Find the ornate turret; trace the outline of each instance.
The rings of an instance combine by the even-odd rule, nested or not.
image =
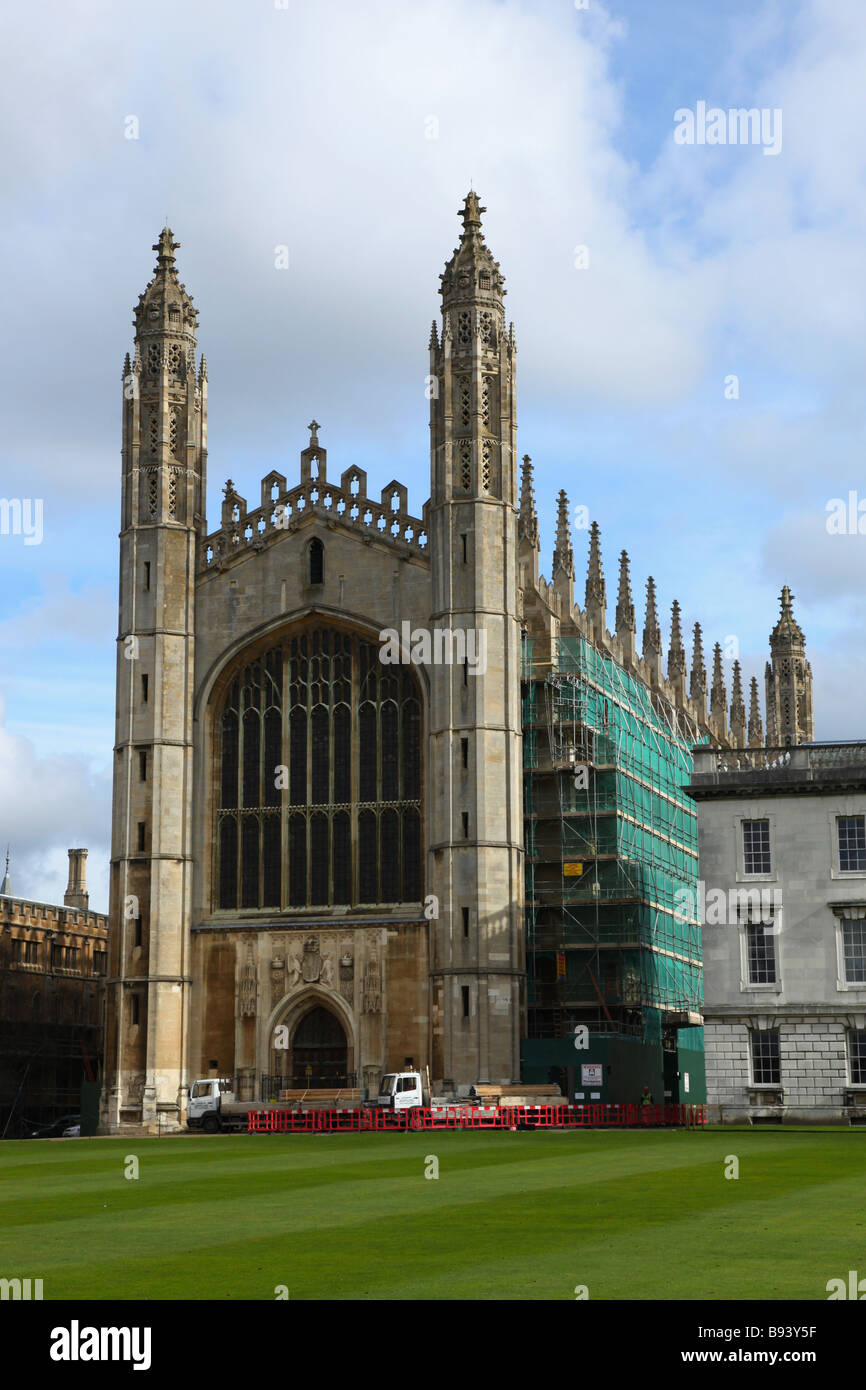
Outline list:
[[[603,643],[606,635],[606,593],[602,562],[600,542],[600,530],[597,522],[593,520],[590,531],[590,542],[585,599],[588,634],[591,640]]]
[[[441,276],[442,318],[441,342],[434,332],[430,339],[430,379],[437,387],[431,394],[432,503],[470,498],[494,499],[517,505],[514,402],[515,348],[513,331],[506,333],[504,306],[504,278],[484,240],[478,196],[471,190],[461,211],[463,230],[459,243]]]
[[[179,246],[166,226],[153,248],[158,253],[155,272],[134,309],[135,353],[131,368],[124,362],[124,452],[128,460],[129,476],[125,481],[123,509],[124,525],[175,522],[194,524],[202,536],[205,530],[206,369],[203,357],[197,380],[195,366],[198,313],[184,285],[179,282],[174,253]]]
[[[460,213],[463,225],[460,242],[440,279],[443,312],[482,305],[488,307],[500,324],[504,324],[503,298],[505,294],[504,277],[485,242],[480,215],[488,209],[479,205],[478,195],[471,190],[467,195]],[[459,322],[456,336],[458,345],[462,342]],[[463,335],[462,346],[469,345]]]
[[[771,661],[767,663],[765,671],[767,721],[767,741],[769,746],[782,746],[811,741],[814,737],[812,707],[812,674],[810,664],[805,658],[805,640],[803,632],[793,616],[793,596],[786,584],[781,593],[781,615],[770,636]]]

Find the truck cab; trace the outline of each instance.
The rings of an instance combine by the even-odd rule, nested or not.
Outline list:
[[[397,1110],[419,1108],[425,1105],[421,1073],[414,1072],[392,1073],[382,1077],[376,1102],[377,1106]]]
[[[203,1128],[216,1131],[219,1127],[219,1116],[222,1097],[232,1099],[232,1080],[225,1078],[202,1078],[194,1081],[190,1088],[187,1110],[187,1126],[192,1129]]]

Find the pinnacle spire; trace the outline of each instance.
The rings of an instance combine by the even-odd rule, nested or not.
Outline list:
[[[585,590],[585,602],[589,634],[592,640],[603,642],[605,637],[606,601],[606,589],[603,571],[600,540],[600,529],[596,520],[591,523],[587,579]]]
[[[151,249],[157,252],[157,261],[153,277],[140,297],[134,313],[137,342],[139,337],[152,338],[169,335],[173,337],[186,336],[194,346],[198,314],[184,284],[179,282],[174,256],[181,244],[175,241],[171,229],[165,226]]]
[[[152,249],[158,251],[156,273],[167,272],[176,275],[175,260],[174,252],[180,247],[180,243],[174,241],[172,231],[166,225],[160,234],[158,242],[153,245]]]
[[[593,599],[600,603],[603,610],[605,606],[605,588],[600,541],[600,529],[597,521],[593,521],[590,530],[590,543],[585,598],[587,606]]]
[[[746,734],[746,712],[743,697],[740,661],[735,659],[733,667],[732,696],[730,710],[730,724],[732,739],[735,745],[739,747],[745,746]]]
[[[464,200],[460,213],[463,221],[464,234],[470,234],[481,229],[481,214],[487,211],[486,207],[480,207],[478,196],[471,188]]]
[[[750,747],[762,747],[764,743],[762,722],[759,703],[758,680],[753,676],[750,685],[750,706],[748,724],[748,743]]]
[[[700,721],[704,721],[706,717],[707,677],[704,662],[701,625],[697,621],[694,625],[693,650],[689,689],[689,698],[697,704]]]
[[[725,743],[727,736],[727,694],[724,679],[721,645],[716,641],[713,650],[713,660],[712,683],[710,695],[710,721],[714,731],[720,742]]]
[[[629,559],[627,552],[623,548],[619,558],[619,571],[618,590],[615,617],[615,635],[620,645],[623,660],[627,667],[633,665],[635,654],[635,613],[630,584]]]
[[[470,189],[460,210],[463,227],[459,242],[441,277],[441,291],[446,322],[451,308],[459,310],[475,304],[489,317],[485,320],[488,345],[492,347],[495,339],[504,328],[504,313],[502,302],[504,278],[485,241],[481,223],[481,215],[487,209],[480,205],[477,193]],[[460,343],[460,331],[454,335]]]
[[[537,546],[539,542],[538,525],[534,492],[533,470],[530,455],[523,455],[521,471],[521,484],[518,523],[518,536],[527,538],[533,545]]]
[[[675,599],[672,604],[670,648],[670,653],[679,652],[684,652],[681,627],[681,610],[678,600]]]
[[[554,577],[560,572],[566,574],[569,578],[574,578],[574,565],[569,518],[569,506],[567,496],[564,490],[560,490],[558,497],[558,510],[556,540],[553,558],[553,571]]]
[[[661,651],[661,635],[656,606],[656,592],[654,579],[651,575],[647,581],[647,591],[645,624],[643,632],[643,655],[647,657],[651,649],[659,655]]]
[[[10,856],[10,847],[7,845],[5,860],[5,874],[0,887],[0,896],[12,896],[12,887],[9,874]]]
[[[624,548],[620,555],[618,592],[616,610],[616,632],[618,636],[628,628],[634,634],[635,628],[635,614],[630,585],[629,558]]]
[[[801,644],[805,641],[803,632],[793,615],[793,600],[794,596],[786,584],[781,591],[780,600],[781,611],[779,619],[771,635],[771,647],[775,644],[787,640]]]
[[[671,617],[671,631],[668,655],[668,678],[679,682],[680,698],[684,698],[685,691],[686,656],[683,644],[681,626],[681,612],[679,602],[675,599],[672,604]]]

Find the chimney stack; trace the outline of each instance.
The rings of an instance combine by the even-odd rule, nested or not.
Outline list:
[[[69,860],[69,875],[67,888],[64,897],[64,906],[87,910],[89,905],[89,894],[86,888],[86,860],[88,852],[87,848],[72,848],[68,850]]]

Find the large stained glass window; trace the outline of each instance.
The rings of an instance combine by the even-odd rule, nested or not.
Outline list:
[[[236,672],[216,717],[218,810],[214,849],[214,900],[220,910],[270,910],[419,902],[422,896],[421,845],[421,713],[418,686],[410,667],[381,664],[378,647],[347,631],[312,624],[296,630]]]

